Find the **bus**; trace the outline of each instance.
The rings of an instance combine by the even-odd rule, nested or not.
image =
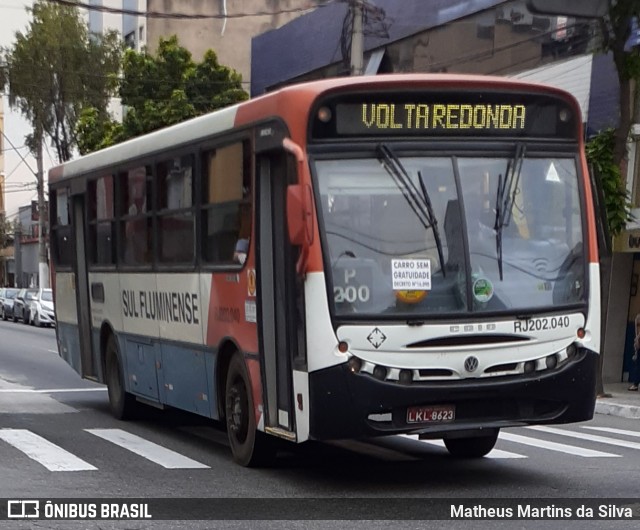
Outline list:
[[[537,424],[559,424],[592,419],[595,405],[595,383],[600,348],[599,263],[595,210],[584,149],[581,113],[575,98],[557,88],[496,77],[438,74],[397,74],[322,80],[291,86],[84,156],[52,169],[49,175],[50,226],[58,344],[61,357],[84,378],[107,384],[110,411],[119,419],[136,417],[144,406],[181,409],[218,421],[226,428],[234,460],[245,467],[269,463],[285,441],[295,443],[404,434],[442,440],[453,457],[480,458],[492,450],[501,428]]]

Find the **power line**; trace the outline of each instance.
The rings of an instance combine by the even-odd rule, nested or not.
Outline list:
[[[72,0],[47,0],[48,2],[69,7],[75,7],[92,11],[104,12],[114,14],[119,14],[137,16],[151,18],[193,20],[220,19],[227,19],[253,17],[260,16],[271,16],[283,14],[305,12],[320,7],[324,7],[329,4],[316,4],[298,8],[284,9],[273,11],[262,11],[251,13],[225,14],[198,14],[176,13],[166,13],[154,11],[140,11],[128,9],[89,4]]]
[[[16,150],[15,152],[16,152],[22,161],[33,174],[37,179],[37,174],[31,167],[27,162],[20,152]],[[4,131],[0,131],[1,132],[3,136],[13,149],[15,150],[15,147],[9,138],[5,133]]]

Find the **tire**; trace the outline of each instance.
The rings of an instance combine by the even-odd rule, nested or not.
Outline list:
[[[30,321],[30,316],[28,312],[24,311],[22,314],[22,323],[25,325],[29,325]]]
[[[240,353],[236,352],[232,357],[228,368],[225,391],[225,412],[228,438],[230,443],[234,461],[243,466],[250,467],[268,466],[274,463],[276,455],[275,439],[257,429],[253,404],[252,391],[244,360]]]
[[[108,391],[109,407],[112,414],[115,418],[122,420],[133,419],[136,415],[137,403],[134,396],[126,392],[125,388],[123,370],[119,352],[115,338],[112,334],[108,340],[105,354],[106,366],[106,379]]]
[[[458,458],[481,458],[488,454],[495,446],[499,433],[499,429],[495,429],[491,434],[487,435],[462,438],[456,438],[444,439],[445,446],[451,455]]]

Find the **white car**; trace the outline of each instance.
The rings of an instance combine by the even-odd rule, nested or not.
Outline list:
[[[35,325],[40,327],[45,325],[50,326],[55,325],[55,317],[52,290],[47,288],[40,288],[35,296],[31,301],[28,313],[28,320],[31,325]]]

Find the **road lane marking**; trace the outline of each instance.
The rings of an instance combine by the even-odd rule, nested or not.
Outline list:
[[[591,457],[619,457],[620,455],[582,448],[580,447],[562,444],[550,441],[508,433],[501,431],[499,434],[499,438],[504,440],[531,446],[578,456],[590,458]]]
[[[108,388],[72,388],[50,389],[32,389],[19,388],[15,389],[0,389],[0,393],[62,393],[85,392],[106,392]]]
[[[582,426],[582,428],[613,433],[614,434],[618,434],[625,435],[633,437],[640,437],[640,432],[621,429],[605,427],[587,426]]]
[[[34,433],[30,431],[21,429],[0,429],[0,438],[25,454],[51,471],[78,471],[95,470],[98,469],[65,450]]]
[[[507,451],[496,449],[494,449],[486,455],[485,458],[506,459],[523,458],[527,458],[527,456]],[[424,443],[438,447],[445,448],[446,450],[446,447],[443,440],[436,439],[436,440],[425,439],[421,440],[415,437],[415,435],[398,435],[403,437],[419,443]]]
[[[166,448],[120,429],[85,429],[85,431],[126,449],[163,467],[169,469],[177,469],[181,468],[196,469],[207,469],[210,467]]]
[[[627,448],[636,449],[640,449],[640,443],[636,442],[633,442],[595,435],[588,434],[583,432],[576,432],[543,426],[531,426],[527,428],[558,435],[565,436],[606,444]]]

